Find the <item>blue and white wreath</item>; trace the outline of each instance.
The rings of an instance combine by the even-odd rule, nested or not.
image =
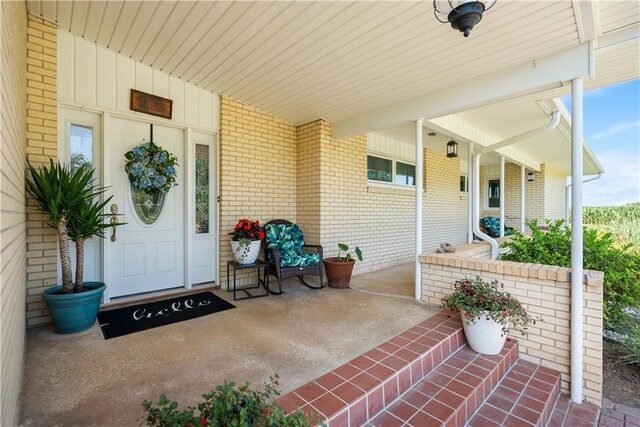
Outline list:
[[[147,142],[137,146],[125,154],[126,163],[125,170],[133,187],[137,189],[144,190],[148,195],[158,191],[166,194],[172,186],[177,184],[175,183],[177,175],[176,166],[178,166],[177,157],[161,147],[156,146],[153,142]]]

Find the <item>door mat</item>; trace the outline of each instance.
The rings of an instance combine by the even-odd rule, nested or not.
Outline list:
[[[203,292],[195,294],[187,295],[105,311],[98,313],[98,321],[105,339],[109,339],[145,330],[204,316],[234,308],[235,306],[210,292]]]

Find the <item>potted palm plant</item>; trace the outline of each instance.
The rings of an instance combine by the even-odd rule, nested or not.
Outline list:
[[[339,251],[337,257],[324,258],[324,264],[329,286],[333,288],[348,288],[355,263],[352,254],[349,250],[349,246],[342,243],[338,243],[338,247]],[[362,253],[359,247],[356,247],[353,252],[360,262],[363,260]]]
[[[531,324],[535,324],[536,320],[528,314],[520,302],[509,293],[501,290],[503,285],[496,280],[489,283],[478,276],[474,279],[466,278],[455,282],[453,294],[443,297],[441,307],[453,312],[460,312],[463,322],[463,327],[468,344],[475,351],[482,354],[493,355],[499,354],[504,345],[509,330],[516,330],[526,335],[527,327]]]
[[[106,188],[94,186],[93,170],[87,164],[73,169],[50,160],[50,165],[37,169],[28,164],[27,190],[40,210],[47,216],[50,226],[56,228],[62,273],[62,284],[43,291],[43,297],[50,311],[56,332],[65,334],[78,332],[88,329],[94,324],[106,285],[101,282],[83,282],[84,260],[84,242],[93,236],[104,237],[104,230],[111,226],[103,221],[107,215],[101,212],[112,197],[99,201]],[[75,242],[76,250],[76,279],[73,283],[69,241]]]

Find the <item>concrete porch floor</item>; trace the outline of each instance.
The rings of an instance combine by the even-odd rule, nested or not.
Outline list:
[[[51,326],[29,330],[22,401],[22,425],[139,425],[143,419],[141,404],[144,399],[156,400],[161,392],[185,407],[196,403],[199,397],[227,379],[240,383],[250,381],[253,388],[259,388],[275,371],[281,376],[280,387],[286,393],[337,367],[356,356],[402,332],[437,312],[438,308],[413,301],[413,263],[357,276],[352,279],[353,289],[340,290],[327,288],[315,292],[292,280],[284,283],[284,295],[234,302],[235,309],[105,341],[97,324],[89,331],[71,336],[56,335]],[[232,294],[220,289],[216,294],[232,302]]]

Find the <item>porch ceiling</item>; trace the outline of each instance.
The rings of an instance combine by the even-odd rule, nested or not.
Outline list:
[[[397,103],[409,98],[499,71],[576,46],[581,42],[572,2],[502,2],[490,11],[467,40],[434,19],[431,3],[422,1],[396,2],[272,2],[58,1],[28,0],[29,11],[57,23],[63,28],[105,47],[203,88],[241,100],[298,125],[321,117],[333,122]],[[610,22],[602,27],[615,26],[617,12],[612,10]]]

